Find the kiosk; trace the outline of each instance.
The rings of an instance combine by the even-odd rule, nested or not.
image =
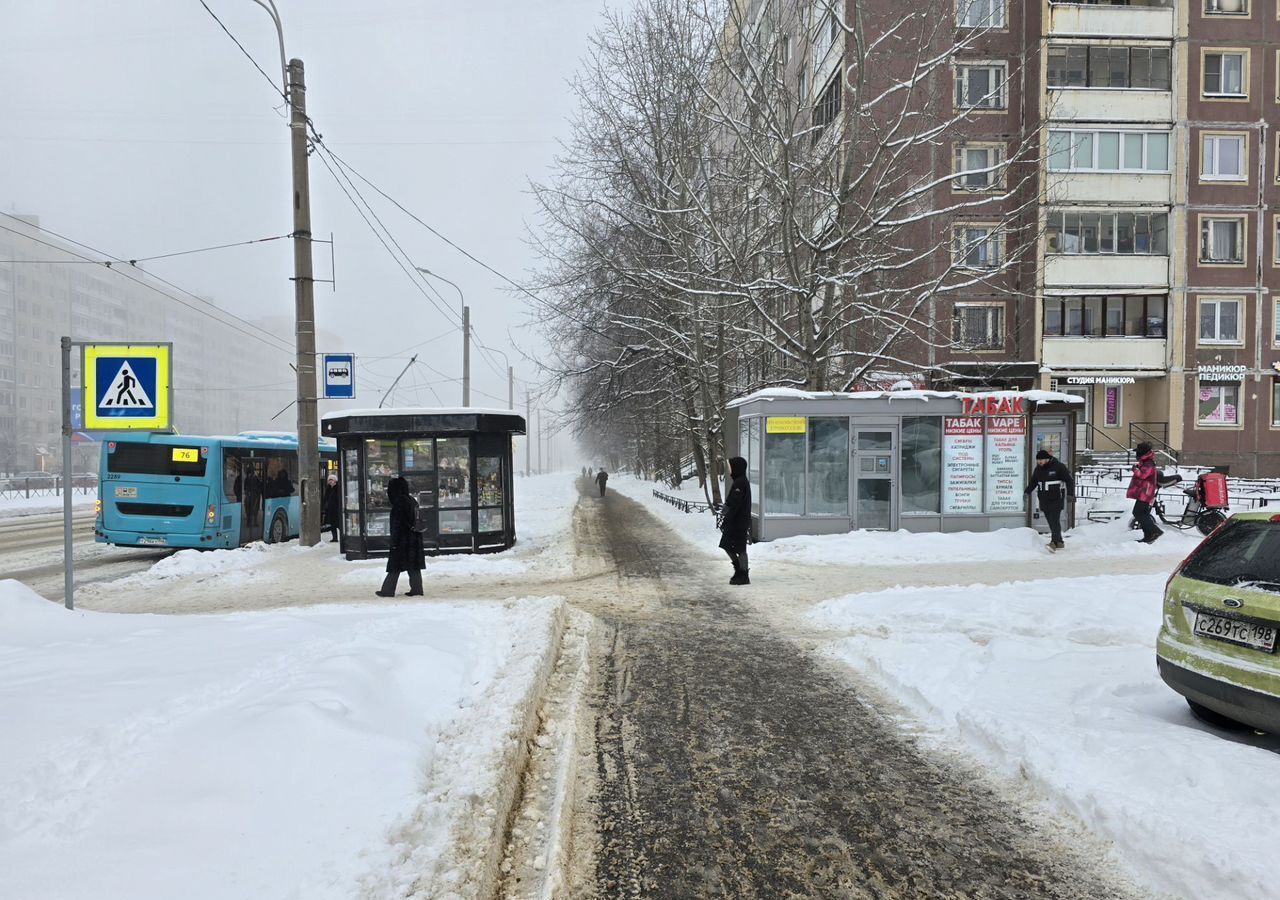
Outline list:
[[[730,402],[724,427],[729,454],[746,457],[753,490],[752,532],[761,541],[797,535],[841,533],[861,529],[931,532],[982,531],[1041,524],[1023,493],[1036,450],[1042,445],[1071,466],[1076,396],[1046,391],[947,392],[918,390],[848,393],[810,392],[775,387]]]
[[[512,436],[525,433],[525,420],[509,410],[463,408],[455,409],[396,409],[342,410],[324,415],[321,434],[337,439],[342,503],[342,550],[349,560],[388,555],[390,512],[386,486],[392,477],[403,476],[419,506],[419,524],[427,554],[497,552],[515,544]]]

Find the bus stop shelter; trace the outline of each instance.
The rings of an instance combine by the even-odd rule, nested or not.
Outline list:
[[[1047,449],[1071,465],[1076,396],[1047,391],[946,392],[919,390],[847,393],[811,392],[778,388],[759,391],[729,403],[725,431],[729,454],[746,458],[753,490],[752,533],[761,542],[796,535],[841,533],[861,529],[931,532],[982,531],[1041,524],[1037,509],[1023,495],[1037,448]]]
[[[515,544],[512,436],[525,433],[525,420],[511,411],[474,408],[341,410],[323,416],[321,434],[337,439],[342,503],[342,551],[349,560],[388,555],[390,548],[390,507],[386,486],[395,476],[403,476],[419,506],[419,525],[427,553],[473,553],[501,551]]]

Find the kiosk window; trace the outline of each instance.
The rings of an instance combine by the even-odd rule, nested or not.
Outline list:
[[[834,515],[847,516],[849,507],[849,423],[847,417],[833,418],[810,417],[808,421],[809,442],[808,513],[812,515]]]
[[[471,507],[470,460],[470,440],[465,438],[446,438],[437,440],[439,505],[443,508]],[[446,518],[442,515],[441,520],[441,533],[458,533],[444,530]],[[469,512],[466,531],[470,531]]]
[[[773,433],[765,435],[765,506],[767,514],[784,515],[803,515],[805,496],[805,468],[806,434]]]
[[[941,418],[934,416],[924,417],[904,417],[902,421],[901,440],[901,508],[903,513],[939,513],[941,494],[941,445],[942,439]]]

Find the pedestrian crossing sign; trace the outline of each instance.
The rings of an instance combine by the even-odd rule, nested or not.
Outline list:
[[[84,425],[87,430],[170,430],[171,423],[171,344],[120,345],[90,344],[84,346],[81,371],[85,397],[93,399],[86,404]]]

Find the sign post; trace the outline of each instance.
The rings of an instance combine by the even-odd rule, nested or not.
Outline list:
[[[65,335],[61,339],[62,391],[61,401],[62,425],[64,549],[64,604],[68,610],[74,609],[74,579],[72,501],[72,436],[74,430],[95,431],[168,431],[172,428],[171,344],[121,344],[78,342]],[[73,397],[71,383],[71,353],[73,347],[81,347],[81,389],[78,397]]]

